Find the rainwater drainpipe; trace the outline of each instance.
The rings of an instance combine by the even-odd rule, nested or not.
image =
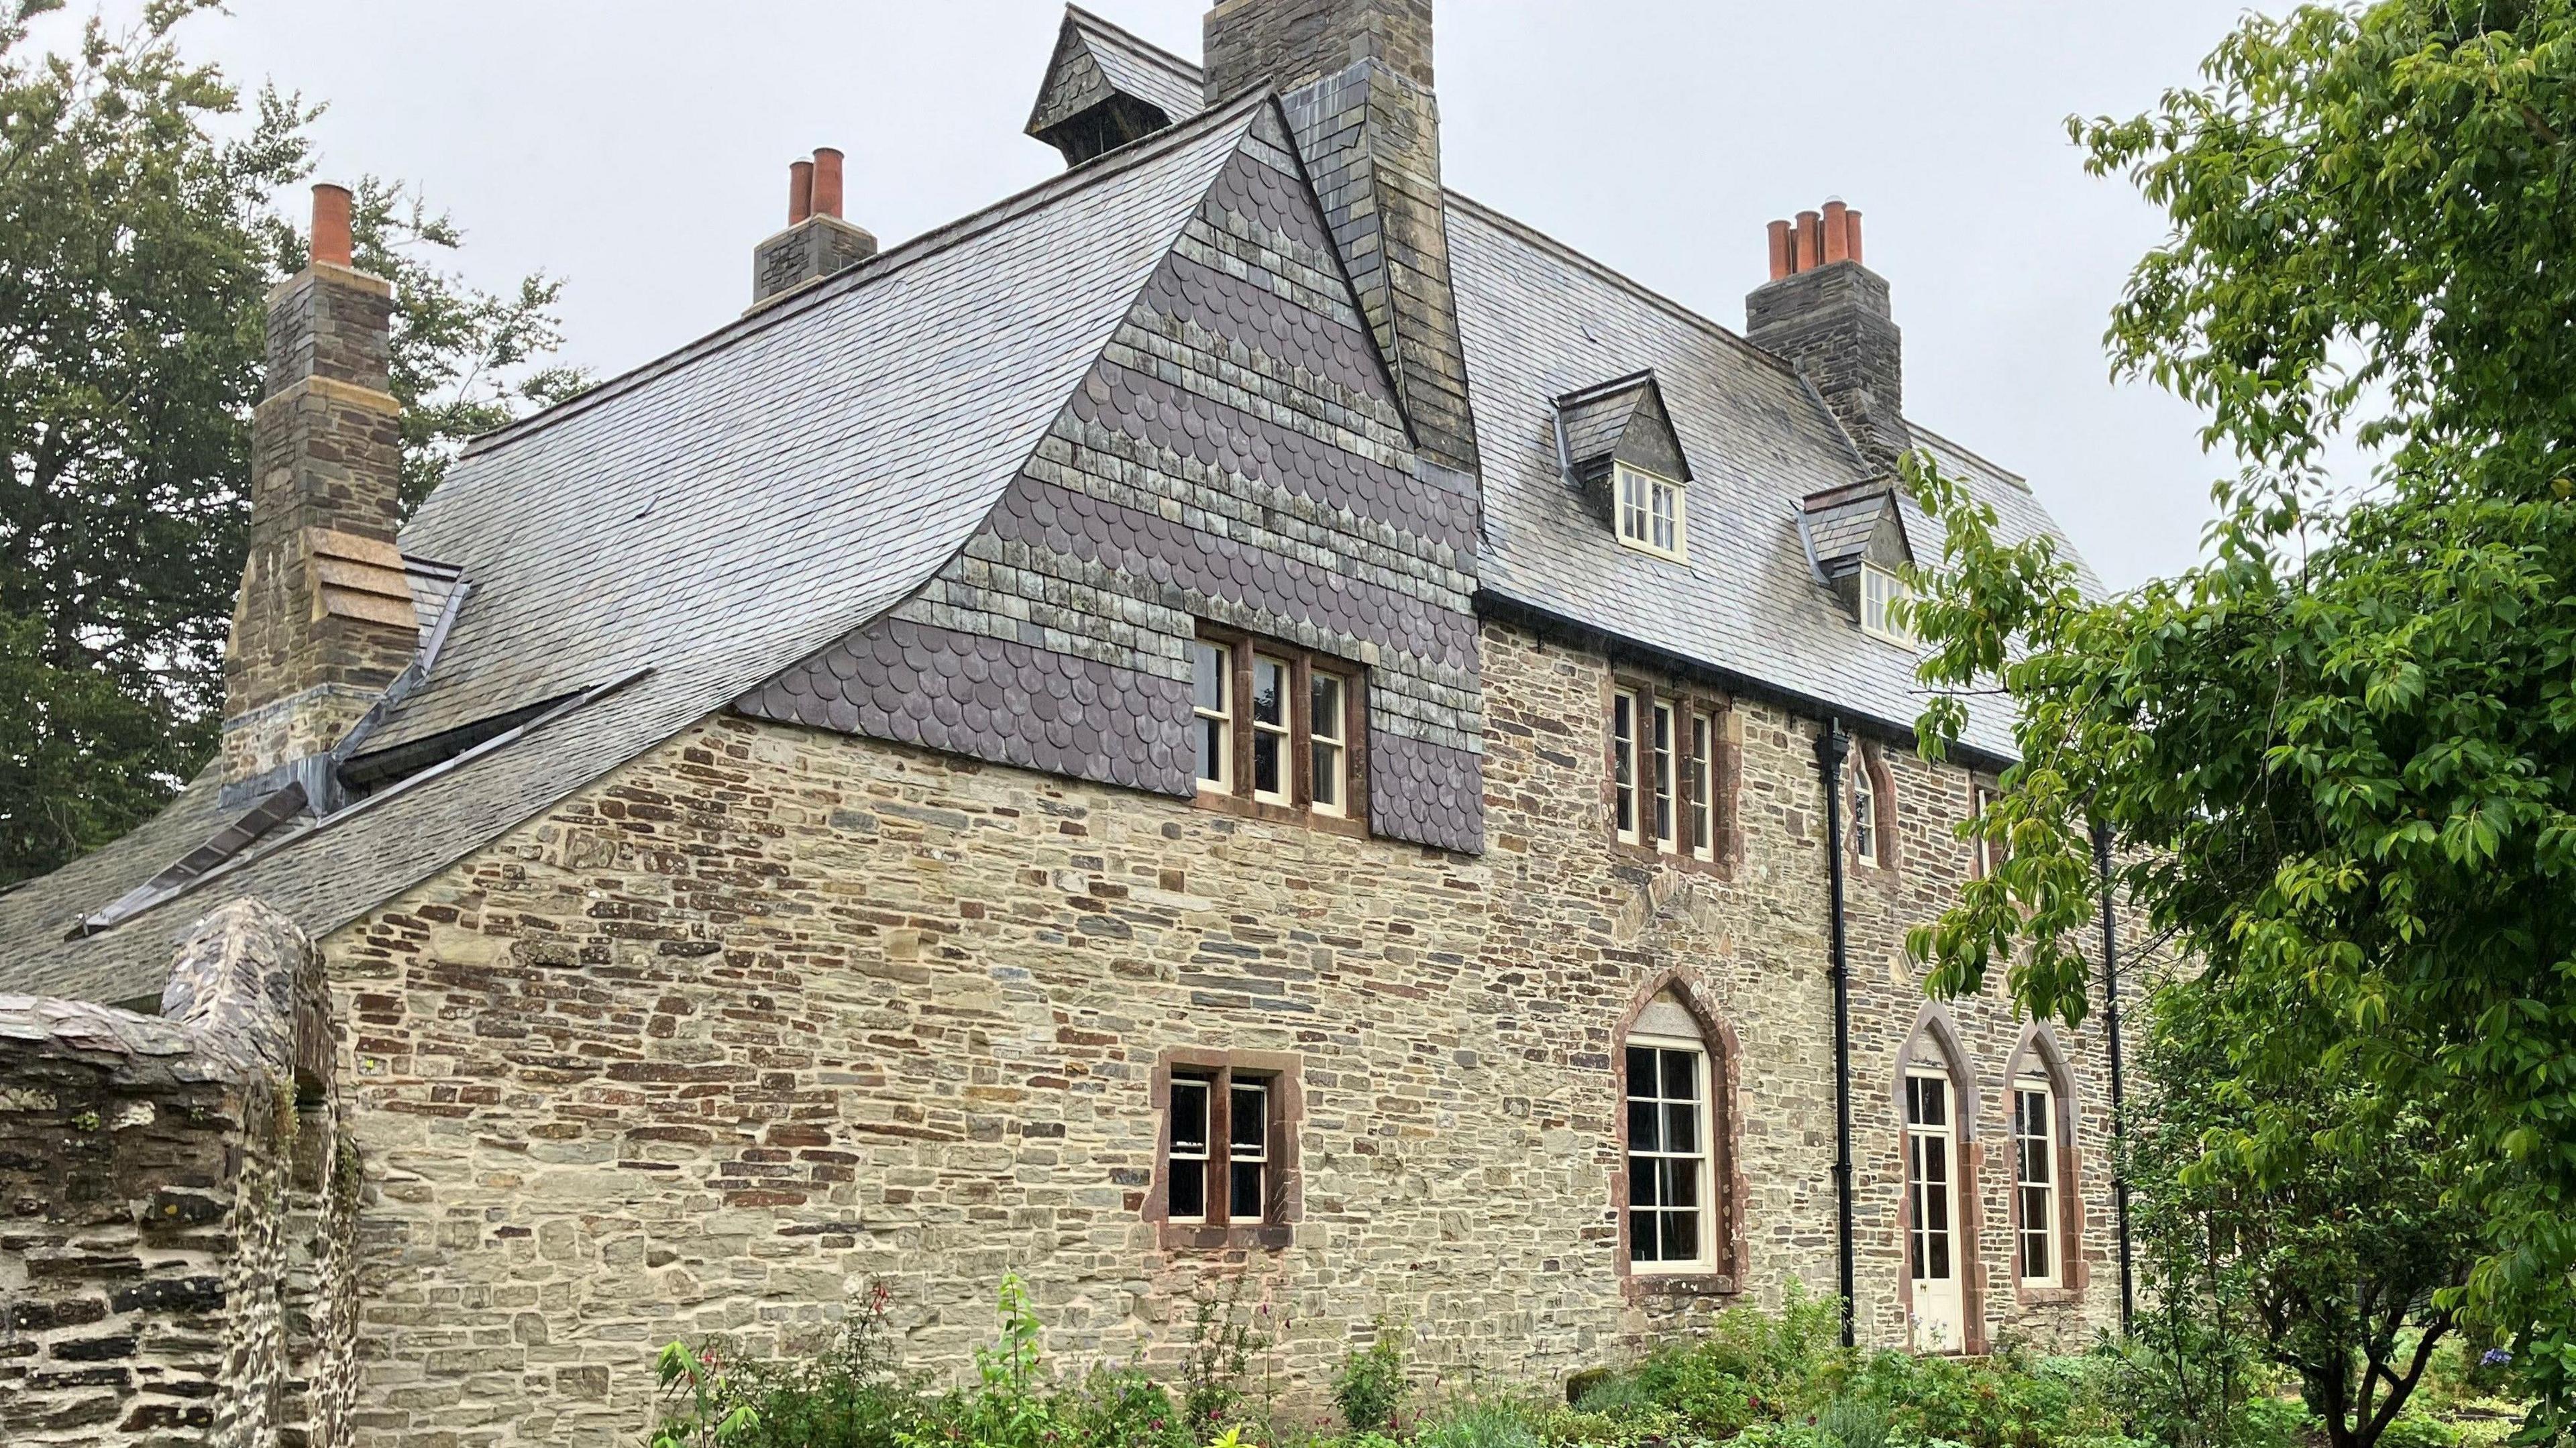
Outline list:
[[[1817,746],[1823,773],[1825,823],[1830,902],[1830,975],[1833,986],[1837,1153],[1835,1162],[1839,1288],[1843,1303],[1842,1342],[1847,1348],[1856,1342],[1852,1118],[1850,1052],[1850,997],[1845,900],[1846,885],[1841,816],[1841,785],[1851,744],[1838,717],[1829,719]],[[2126,1233],[2123,1209],[2124,1278]]]
[[[2121,1286],[2122,1333],[2129,1332],[2134,1311],[2134,1279],[2126,1157],[2124,1080],[2119,981],[2112,872],[2112,836],[2108,824],[2098,821],[2091,827],[2097,873],[2102,883],[2101,929],[2107,1003],[2106,1024],[2110,1062],[2110,1085],[2114,1139],[2114,1185]]]

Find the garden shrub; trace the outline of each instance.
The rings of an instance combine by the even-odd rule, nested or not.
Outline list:
[[[1408,1392],[1400,1329],[1382,1319],[1377,1323],[1375,1339],[1369,1347],[1346,1356],[1337,1374],[1332,1395],[1348,1429],[1354,1434],[1391,1430]]]

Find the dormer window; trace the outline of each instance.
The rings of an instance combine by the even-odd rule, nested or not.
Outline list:
[[[1915,641],[1909,628],[1894,617],[1892,605],[1909,597],[1909,589],[1894,572],[1865,562],[1860,568],[1861,590],[1860,620],[1863,630],[1871,635],[1893,643],[1911,645]]]
[[[1617,486],[1619,532],[1622,543],[1662,556],[1680,558],[1686,553],[1686,490],[1682,484],[1621,462],[1615,465]]]

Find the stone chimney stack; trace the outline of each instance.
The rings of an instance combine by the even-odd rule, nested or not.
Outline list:
[[[1773,221],[1769,228],[1770,280],[1747,297],[1747,338],[1795,365],[1813,384],[1844,427],[1873,472],[1893,475],[1899,459],[1913,446],[1902,413],[1901,332],[1892,320],[1889,283],[1863,264],[1861,214],[1832,199],[1819,211],[1802,212],[1795,222]]]
[[[305,782],[309,800],[324,800],[327,754],[410,661],[418,645],[418,628],[404,564],[394,542],[400,517],[399,405],[387,389],[393,284],[352,268],[351,193],[336,185],[315,186],[309,266],[271,291],[267,300],[266,393],[255,410],[249,548],[226,655],[223,775],[227,800],[241,800],[291,781]]]
[[[1204,19],[1206,98],[1211,105],[1265,83],[1279,91],[1362,305],[1427,461],[1472,475],[1478,468],[1447,245],[1433,68],[1431,0],[1219,0]]]
[[[843,153],[833,148],[818,148],[810,160],[791,163],[787,228],[758,244],[755,249],[752,310],[876,255],[879,247],[873,234],[843,219]]]

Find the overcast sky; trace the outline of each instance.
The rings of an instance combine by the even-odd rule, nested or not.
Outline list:
[[[1869,263],[1893,283],[1911,417],[2027,476],[2105,579],[2119,587],[2192,560],[2218,462],[2199,451],[2194,412],[2146,385],[2109,382],[2099,340],[2126,270],[2162,228],[2125,182],[2088,178],[2063,129],[2065,115],[2134,112],[2195,72],[2243,0],[1440,0],[1437,60],[1447,182],[1734,328],[1765,267],[1763,223],[1838,194],[1866,214]],[[569,360],[609,374],[654,357],[734,316],[748,299],[750,245],[783,223],[786,163],[820,144],[848,152],[848,215],[891,245],[1055,173],[1057,153],[1020,134],[1062,13],[1050,0],[851,0],[711,5],[702,0],[234,0],[236,12],[189,21],[185,47],[247,83],[267,79],[331,106],[316,128],[324,177],[371,172],[416,183],[468,229],[467,274],[492,287],[539,266],[564,278]],[[1094,9],[1169,48],[1196,58],[1204,0],[1097,0]]]

